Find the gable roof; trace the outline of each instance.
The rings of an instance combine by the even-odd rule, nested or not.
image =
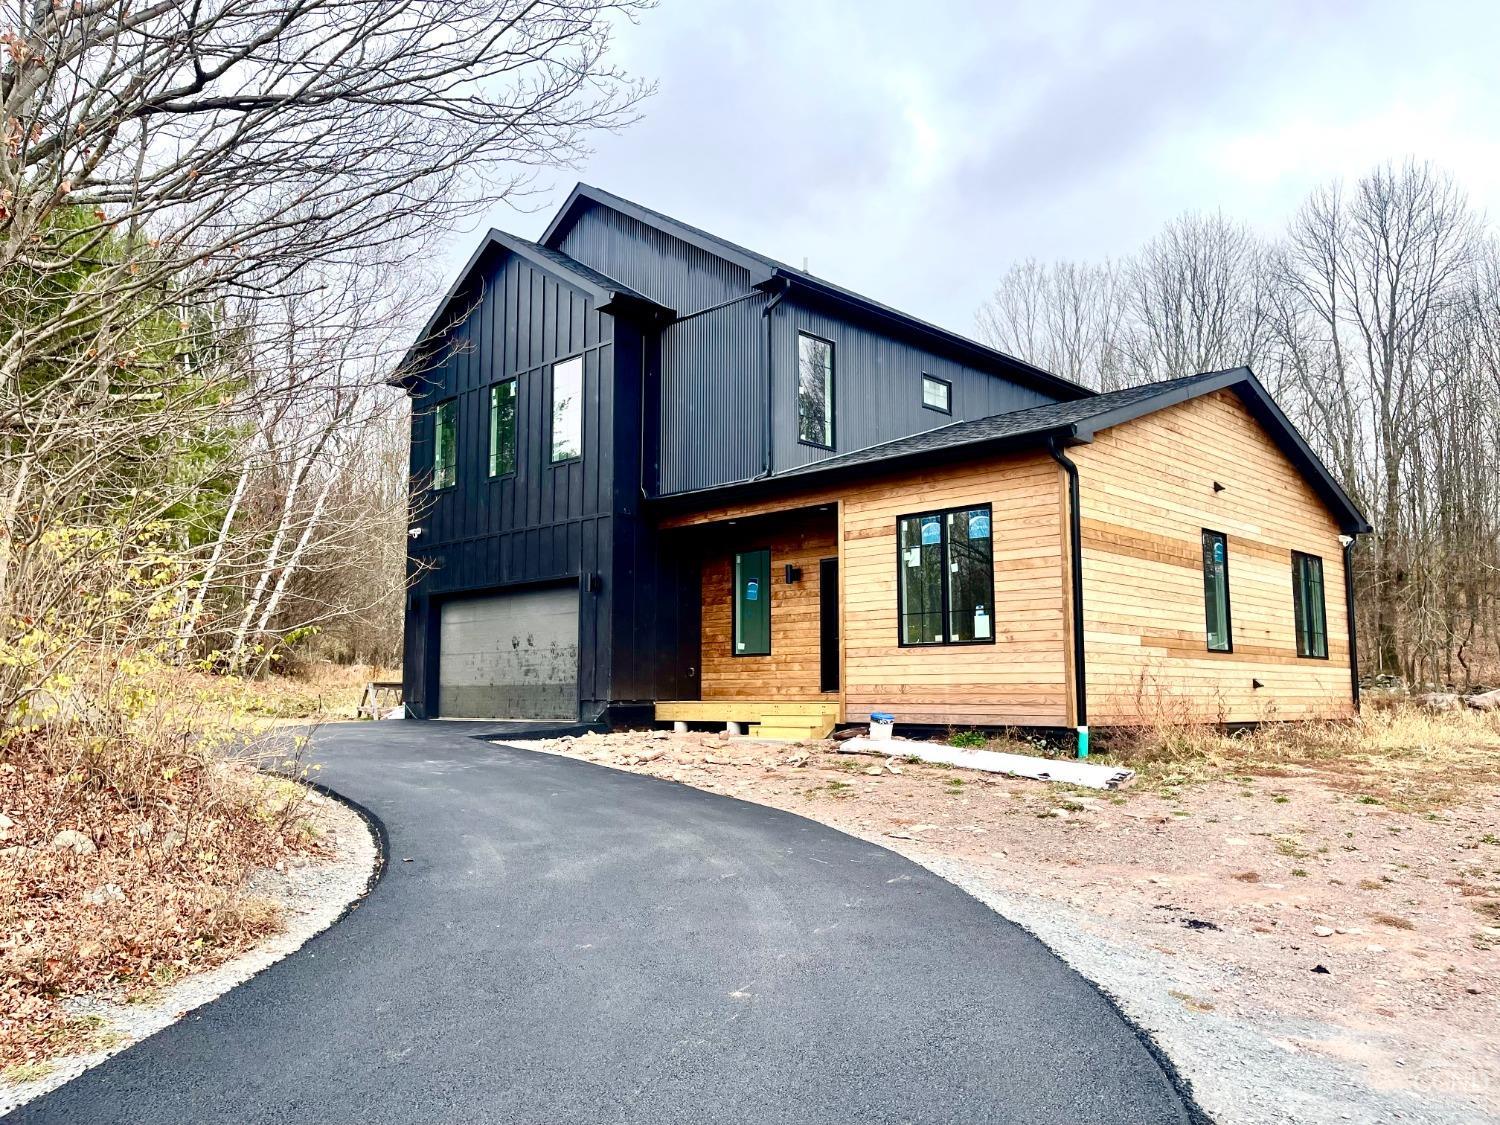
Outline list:
[[[1006,376],[1066,400],[1092,395],[1094,391],[1020,359],[876,301],[797,268],[602,189],[579,182],[551,222],[539,242],[544,246],[558,248],[580,215],[592,205],[607,207],[747,270],[753,287],[768,288],[784,283],[817,300],[836,304],[880,324],[887,332],[921,341],[938,351],[949,353],[983,369],[1003,371]]]
[[[559,281],[581,292],[592,300],[597,311],[609,313],[633,313],[648,318],[669,318],[675,314],[644,295],[555,249],[492,228],[471,255],[404,356],[396,374],[386,381],[393,385],[401,385],[414,376],[413,365],[422,346],[448,326],[446,319],[449,306],[466,288],[475,269],[486,256],[497,251],[512,254]]]
[[[794,468],[758,482],[763,485],[815,475],[853,475],[874,466],[882,468],[900,464],[963,459],[979,453],[1038,446],[1054,440],[1063,445],[1091,442],[1098,432],[1190,400],[1225,389],[1233,390],[1333,513],[1346,535],[1370,533],[1371,525],[1247,366],[1222,371],[1197,374],[1101,393],[1085,399],[1050,404],[958,422]]]

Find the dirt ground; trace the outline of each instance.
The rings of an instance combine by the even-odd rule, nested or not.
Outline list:
[[[1220,1120],[1500,1120],[1500,757],[1460,787],[1405,800],[1373,796],[1367,773],[1315,764],[1152,768],[1122,791],[1101,792],[835,751],[834,743],[778,744],[707,734],[641,732],[566,739],[532,746],[789,810],[883,844],[955,879],[1057,947],[1101,943],[1131,956],[1067,958],[1120,1000],[1126,1011],[1154,1033],[1195,1086],[1206,1109]],[[1260,1108],[1244,1099],[1256,1085]]]

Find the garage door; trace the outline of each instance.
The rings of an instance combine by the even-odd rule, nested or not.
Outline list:
[[[577,669],[578,591],[574,588],[522,592],[447,602],[440,611],[438,715],[455,718],[578,719]]]

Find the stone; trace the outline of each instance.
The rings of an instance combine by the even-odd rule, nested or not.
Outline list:
[[[1069,819],[1069,814],[1067,810],[1059,808],[1055,808],[1050,811],[1049,815],[1054,818],[1061,819]]]
[[[50,842],[51,849],[55,851],[62,851],[69,850],[78,855],[88,855],[95,854],[97,849],[93,841],[86,835],[80,831],[73,829],[66,829],[56,834]]]
[[[1471,709],[1481,711],[1492,711],[1500,708],[1500,689],[1468,696],[1463,699],[1464,705]]]
[[[1417,697],[1418,703],[1428,711],[1442,712],[1457,711],[1461,705],[1460,698],[1456,693],[1428,692]]]
[[[1334,935],[1335,931],[1331,926],[1319,925],[1313,928],[1314,934],[1321,937],[1330,937]]]
[[[94,906],[102,906],[125,901],[126,896],[122,888],[113,883],[104,885],[89,892],[85,896],[85,901]]]

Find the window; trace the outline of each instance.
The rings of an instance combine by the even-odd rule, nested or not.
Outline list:
[[[903,645],[994,643],[993,605],[994,599],[991,511],[989,505],[900,517],[897,530],[898,552],[899,642]]]
[[[1204,529],[1202,533],[1202,547],[1205,599],[1207,650],[1214,652],[1232,652],[1232,642],[1226,537],[1221,533]]]
[[[514,379],[508,379],[490,387],[489,475],[496,478],[516,471],[516,384]]]
[[[951,414],[951,401],[952,385],[948,381],[926,374],[922,374],[922,406],[946,414]]]
[[[1326,659],[1328,656],[1322,558],[1292,551],[1292,566],[1297,656]]]
[[[833,343],[808,334],[799,334],[799,384],[798,395],[799,439],[804,442],[830,449],[834,447],[834,364]]]
[[[771,651],[770,636],[770,551],[765,549],[737,553],[734,557],[734,619],[733,626],[734,656],[768,655]]]
[[[455,400],[448,400],[438,405],[434,412],[434,423],[432,489],[442,489],[452,487],[456,480],[456,447]]]
[[[555,463],[581,457],[583,419],[582,414],[584,375],[583,358],[579,356],[554,364],[552,371],[552,439],[551,460]]]

